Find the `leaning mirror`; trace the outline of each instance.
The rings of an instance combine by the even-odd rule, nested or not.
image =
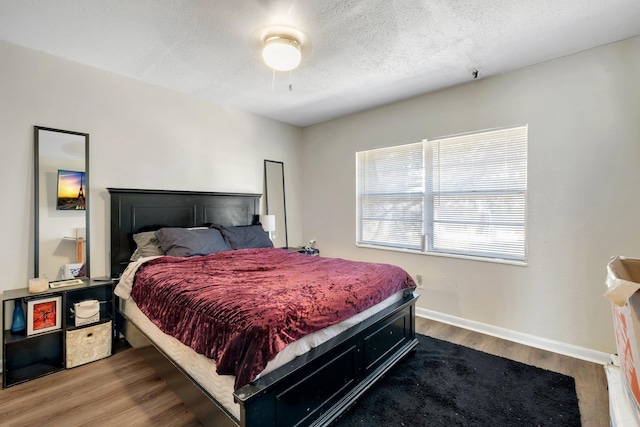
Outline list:
[[[68,279],[76,277],[89,277],[89,261],[88,184],[89,180],[88,155],[89,134],[35,126],[35,175],[34,179],[35,187],[35,277],[45,277],[50,281]]]
[[[286,213],[285,192],[284,183],[284,167],[283,162],[264,160],[264,167],[265,194],[266,204],[266,213],[269,215],[275,215],[275,229],[271,234],[273,243],[275,247],[287,247],[288,243]]]

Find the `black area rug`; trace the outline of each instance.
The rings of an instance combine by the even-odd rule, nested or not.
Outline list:
[[[368,391],[345,413],[330,427],[374,426],[581,426],[574,378],[422,335],[416,335],[420,343],[415,354],[402,360]]]

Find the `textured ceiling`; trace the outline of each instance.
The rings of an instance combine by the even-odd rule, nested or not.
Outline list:
[[[640,34],[640,0],[216,0],[0,0],[0,39],[119,74],[299,126],[304,126],[473,80],[472,71],[478,69],[481,78],[549,60]],[[305,34],[302,64],[291,73],[272,73],[261,60],[259,49],[265,28],[273,25],[295,27]]]

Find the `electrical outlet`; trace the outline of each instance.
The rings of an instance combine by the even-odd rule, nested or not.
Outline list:
[[[421,274],[417,274],[415,278],[417,280],[415,280],[418,287],[422,287],[423,283],[423,276]]]

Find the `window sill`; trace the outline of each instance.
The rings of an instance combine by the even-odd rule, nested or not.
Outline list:
[[[462,259],[476,261],[520,266],[527,267],[529,262],[525,261],[508,260],[495,258],[488,258],[465,255],[449,254],[434,252],[425,252],[418,250],[405,249],[401,248],[386,247],[362,244],[356,244],[357,247],[363,248],[398,252],[411,254],[432,256],[441,257]]]

